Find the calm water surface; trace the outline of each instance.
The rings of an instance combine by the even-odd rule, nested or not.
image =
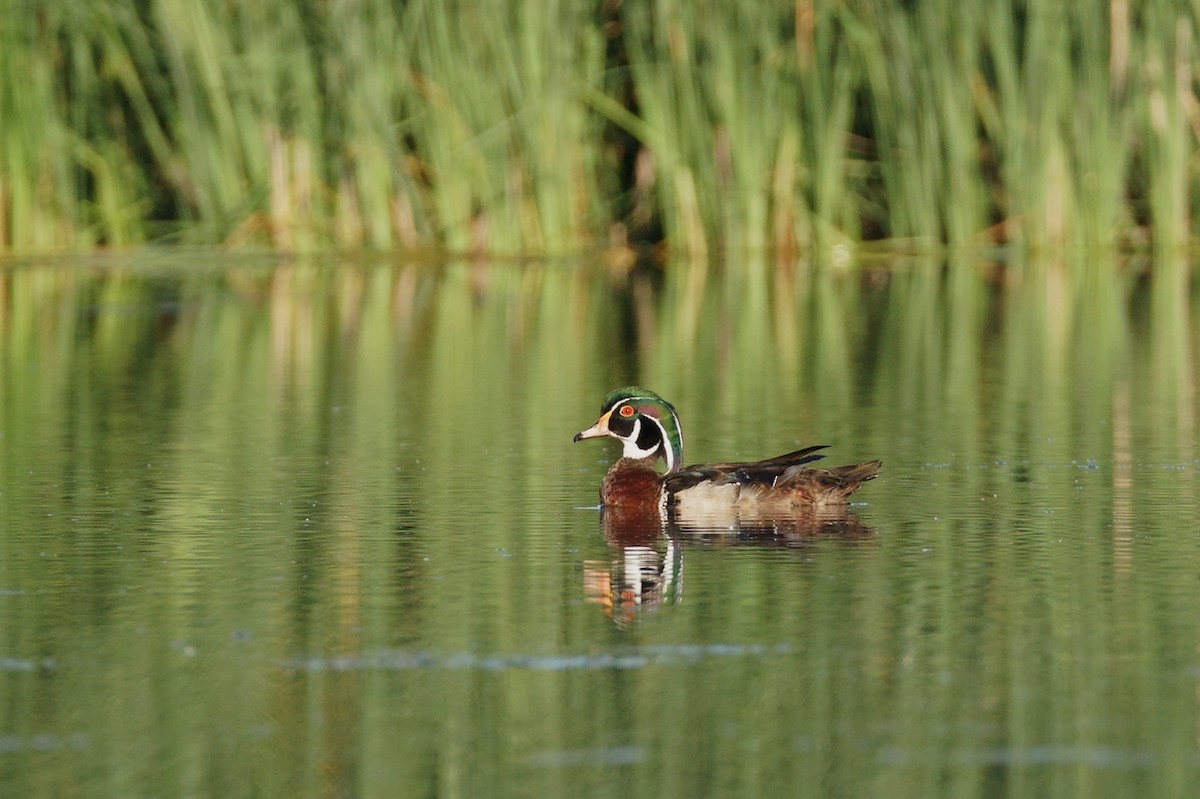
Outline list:
[[[1197,332],[1188,288],[1135,276],[1085,281],[1051,265],[1000,286],[975,264],[906,264],[865,276],[734,278],[683,272],[624,281],[583,263],[515,266],[244,262],[200,254],[12,267],[1,274],[0,326],[0,796],[1189,796],[1196,784],[1200,727],[1200,607],[1195,378]],[[636,380],[657,389],[679,407],[692,460],[768,457],[804,444],[829,443],[838,463],[881,457],[886,467],[846,515],[770,526],[651,531],[604,524],[595,506],[598,484],[618,446],[570,439],[594,420],[606,390]]]

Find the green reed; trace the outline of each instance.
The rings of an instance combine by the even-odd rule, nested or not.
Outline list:
[[[212,1],[52,3],[33,15],[18,0],[0,0],[0,238],[0,252],[78,249],[162,240],[310,250],[326,247],[421,248],[539,254],[662,235],[673,249],[740,263],[747,252],[770,252],[781,263],[802,250],[841,264],[857,242],[887,238],[920,249],[1014,243],[1025,249],[1152,244],[1159,250],[1189,245],[1195,225],[1197,7],[1158,0],[1137,4],[1114,0],[1103,8],[1001,0],[965,6],[944,0],[908,6],[871,0],[830,3],[760,0],[713,8],[669,0],[605,5],[597,10],[559,0],[517,6],[505,3],[268,0],[229,7]],[[743,268],[769,268],[772,260],[755,258]]]
[[[690,4],[666,0],[630,6],[625,13],[626,37],[647,149],[653,154],[660,205],[669,239],[696,253],[771,249],[782,252],[811,247],[815,242],[857,235],[859,208],[851,208],[847,194],[848,153],[845,140],[851,124],[856,80],[850,50],[836,23],[837,15],[819,22],[790,3],[756,3],[700,10]]]

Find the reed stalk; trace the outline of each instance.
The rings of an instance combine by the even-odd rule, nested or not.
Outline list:
[[[826,4],[805,0],[759,0],[707,8],[672,0],[608,4],[597,10],[559,0],[533,3],[354,0],[272,0],[230,7],[211,0],[49,2],[34,15],[18,0],[0,2],[0,252],[79,250],[172,241],[303,251],[327,247],[414,248],[531,254],[583,250],[607,240],[662,239],[696,263],[731,263],[740,271],[789,265],[801,253],[815,253],[817,263],[841,261],[863,240],[892,239],[923,250],[1013,244],[1025,250],[1152,245],[1159,251],[1191,245],[1197,220],[1197,7],[1160,0],[1110,0],[1105,15],[1090,7],[1002,0],[965,6],[945,0],[907,6],[873,0]]]

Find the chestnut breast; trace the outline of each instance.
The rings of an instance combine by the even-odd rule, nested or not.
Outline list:
[[[605,506],[620,507],[626,509],[637,508],[658,510],[660,503],[662,484],[662,477],[654,468],[655,457],[639,459],[621,457],[607,472],[602,482],[601,491],[601,500]]]

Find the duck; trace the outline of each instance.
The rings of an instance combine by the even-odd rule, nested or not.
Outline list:
[[[738,510],[759,516],[784,515],[848,505],[848,498],[865,483],[876,477],[883,463],[879,460],[830,468],[818,468],[808,465],[823,458],[827,445],[812,446],[759,461],[683,465],[684,440],[681,422],[674,406],[658,394],[641,386],[625,386],[610,391],[603,400],[598,421],[575,435],[573,441],[609,437],[622,441],[622,454],[601,479],[600,496],[603,509],[626,513],[697,514]],[[665,472],[658,469],[660,459],[665,465]]]

